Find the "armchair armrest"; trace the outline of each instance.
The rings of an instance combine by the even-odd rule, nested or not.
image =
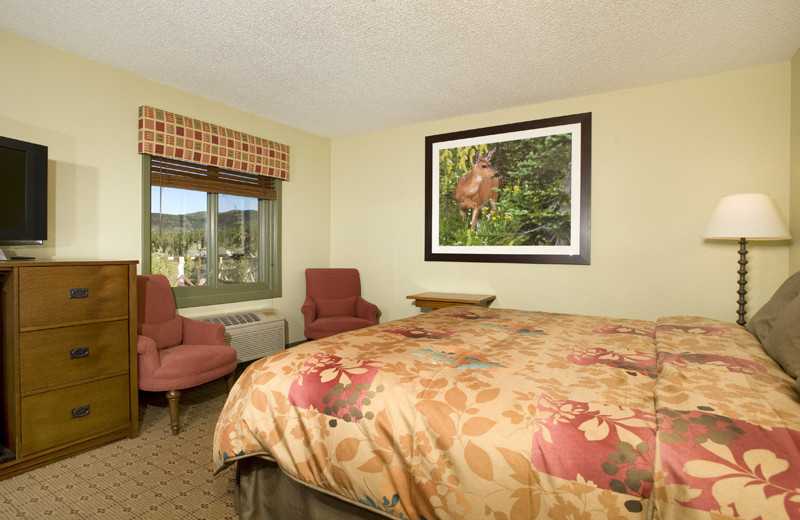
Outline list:
[[[359,296],[356,302],[356,313],[359,318],[367,319],[377,324],[377,316],[379,311],[378,307],[374,304],[365,300]]]
[[[142,374],[144,373],[151,374],[157,370],[160,366],[160,360],[158,351],[155,340],[146,336],[139,335],[137,342],[137,351],[139,363],[139,373]]]
[[[311,297],[307,296],[301,308],[301,311],[304,316],[304,325],[307,326],[315,320],[317,315],[316,305]]]
[[[226,345],[225,336],[225,326],[219,323],[209,322],[196,320],[182,316],[183,330],[183,344],[197,344]]]

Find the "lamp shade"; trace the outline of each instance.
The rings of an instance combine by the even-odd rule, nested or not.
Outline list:
[[[770,195],[762,193],[747,193],[726,196],[722,198],[714,212],[703,235],[707,239],[737,239],[745,238],[749,240],[783,240],[792,238]]]

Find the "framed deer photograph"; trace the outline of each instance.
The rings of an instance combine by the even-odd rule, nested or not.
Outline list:
[[[572,115],[436,135],[426,137],[425,261],[590,264],[590,213],[591,113]]]

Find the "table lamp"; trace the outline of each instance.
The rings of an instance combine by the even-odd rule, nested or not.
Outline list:
[[[789,231],[770,196],[764,193],[746,193],[726,196],[722,198],[714,212],[703,235],[704,239],[738,240],[740,245],[739,254],[739,279],[737,321],[738,325],[745,325],[746,286],[747,240],[784,240],[792,238]]]

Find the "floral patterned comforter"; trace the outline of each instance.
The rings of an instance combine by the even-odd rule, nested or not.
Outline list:
[[[395,519],[656,518],[800,518],[800,404],[789,377],[769,358],[752,335],[736,324],[691,317],[662,318],[657,322],[474,307],[452,307],[304,344],[255,362],[242,374],[230,394],[215,431],[214,458],[218,471],[242,457],[259,456],[272,459],[292,478]]]

